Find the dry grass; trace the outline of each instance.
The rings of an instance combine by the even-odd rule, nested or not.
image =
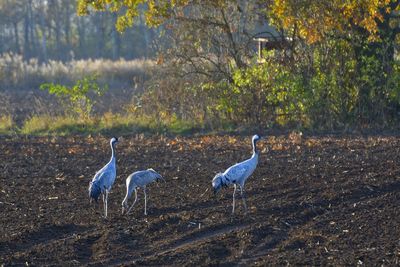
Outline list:
[[[154,61],[141,59],[133,60],[126,60],[122,59],[116,60],[98,59],[78,60],[74,60],[67,62],[55,61],[51,60],[46,63],[39,63],[37,59],[32,59],[28,61],[24,61],[21,55],[10,53],[0,55],[0,90],[15,89],[32,89],[37,88],[43,83],[51,82],[65,84],[72,83],[86,76],[93,75],[98,75],[100,83],[108,84],[109,88],[129,85],[134,86],[136,80],[143,80],[149,70],[155,66]]]

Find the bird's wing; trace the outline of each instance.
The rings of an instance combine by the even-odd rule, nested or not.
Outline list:
[[[104,187],[108,189],[113,183],[115,179],[115,173],[112,169],[108,168],[100,170],[98,173],[97,172],[93,180],[93,182],[97,183],[103,190]]]
[[[248,164],[239,163],[232,166],[225,171],[224,176],[230,180],[231,182],[235,182],[240,179],[245,175],[249,168],[250,167],[246,165]]]
[[[154,176],[151,172],[147,171],[140,171],[135,174],[134,179],[135,184],[136,184],[139,186],[144,186],[146,185],[154,180]]]

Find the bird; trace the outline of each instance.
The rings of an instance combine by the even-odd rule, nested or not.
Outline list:
[[[107,207],[108,195],[115,180],[116,176],[116,165],[115,146],[118,142],[118,138],[112,137],[110,141],[111,150],[112,152],[110,161],[101,169],[95,174],[92,180],[89,185],[89,196],[91,200],[94,199],[96,204],[101,193],[103,197],[104,218],[107,218]]]
[[[129,175],[126,180],[126,186],[127,190],[126,195],[122,203],[122,214],[126,213],[127,216],[135,204],[137,200],[137,192],[138,188],[143,188],[144,194],[145,203],[144,214],[147,215],[147,204],[146,185],[154,181],[162,180],[165,182],[164,178],[158,173],[154,170],[150,168],[146,170],[137,171]],[[128,210],[128,200],[131,196],[133,189],[135,192],[135,199],[133,203]]]
[[[246,181],[252,174],[256,168],[258,163],[259,153],[260,153],[257,147],[257,142],[261,139],[259,135],[255,134],[252,138],[252,144],[253,152],[251,158],[244,161],[236,164],[228,168],[225,172],[216,174],[212,181],[212,186],[214,190],[214,194],[218,193],[222,187],[227,187],[232,183],[234,187],[233,197],[232,210],[232,216],[235,211],[235,195],[238,185],[240,188],[241,194],[246,214],[247,212],[247,207],[245,198],[244,189]]]

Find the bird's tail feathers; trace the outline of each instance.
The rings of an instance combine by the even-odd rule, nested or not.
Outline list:
[[[89,197],[92,199],[94,199],[97,204],[97,202],[99,197],[101,193],[101,189],[99,185],[95,182],[91,181],[89,185],[89,190],[88,188],[89,193]]]

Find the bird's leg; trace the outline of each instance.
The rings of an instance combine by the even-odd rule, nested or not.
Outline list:
[[[147,215],[147,198],[146,191],[146,187],[143,188],[144,192],[145,204],[145,210],[144,214]]]
[[[235,198],[236,188],[236,184],[234,184],[233,200],[232,209],[232,214],[234,214],[235,208]]]
[[[106,209],[106,196],[104,191],[103,193],[101,193],[102,198],[103,196],[103,211],[107,210]]]
[[[108,190],[106,190],[105,197],[105,218],[107,218],[107,215],[108,211],[107,213],[108,201]]]
[[[244,190],[242,186],[240,186],[241,192],[241,194],[245,210],[245,213],[247,213],[247,207],[246,203]]]
[[[105,201],[106,203],[105,196],[105,192],[102,193],[103,207],[103,212],[105,212],[106,208]]]
[[[137,200],[137,190],[135,187],[135,199],[133,203],[129,209],[128,210],[126,214],[128,215],[131,210],[135,204]]]

